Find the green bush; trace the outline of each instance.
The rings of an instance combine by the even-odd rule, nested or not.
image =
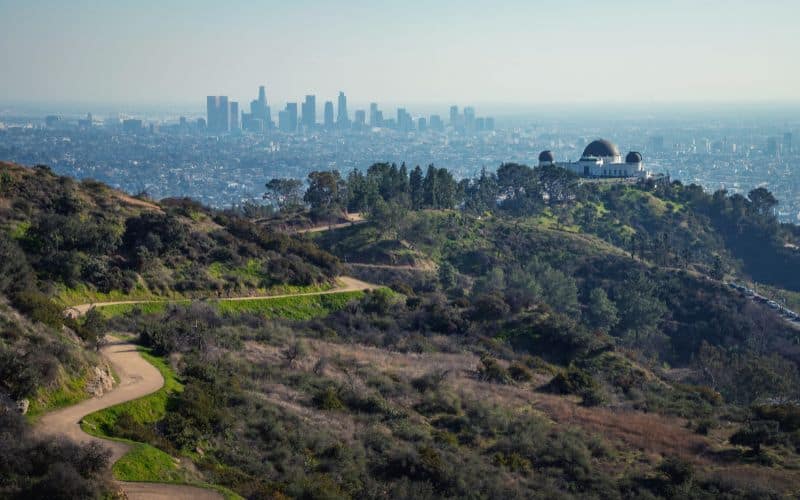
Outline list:
[[[341,399],[338,391],[333,385],[329,385],[317,393],[313,398],[313,403],[317,408],[329,411],[342,410],[346,409],[345,405]]]
[[[59,330],[64,324],[64,315],[62,307],[40,292],[36,291],[23,291],[13,296],[13,304],[18,310],[33,320],[38,321],[46,325]]]

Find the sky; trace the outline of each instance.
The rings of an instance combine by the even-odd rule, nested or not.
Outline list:
[[[287,100],[300,101],[305,94],[317,94],[318,105],[344,90],[352,103],[483,103],[508,104],[776,102],[800,102],[800,1],[796,0],[608,0],[604,1],[546,0],[309,1],[184,0],[92,1],[0,0],[0,102],[193,103],[202,108],[206,95],[228,95],[244,104],[255,97],[258,85],[264,84],[273,109]]]

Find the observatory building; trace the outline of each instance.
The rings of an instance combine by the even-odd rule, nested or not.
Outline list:
[[[564,168],[582,177],[605,178],[651,177],[651,173],[645,170],[641,154],[637,152],[631,151],[625,156],[624,161],[618,147],[610,141],[603,139],[599,139],[590,143],[584,150],[579,160],[574,162],[557,162],[551,151],[543,151],[539,156],[539,166],[556,166]]]

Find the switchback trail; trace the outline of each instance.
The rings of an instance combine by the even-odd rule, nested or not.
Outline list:
[[[358,291],[364,291],[379,288],[377,285],[372,284],[347,276],[341,276],[337,278],[338,286],[329,290],[290,294],[233,297],[216,299],[212,299],[216,301],[241,301],[284,298],[293,297],[322,295]],[[66,314],[72,317],[77,317],[85,314],[93,307],[100,307],[117,305],[155,303],[160,302],[166,303],[187,301],[193,299],[157,299],[153,300],[144,299],[140,300],[97,302],[76,305],[67,307]]]
[[[75,405],[60,409],[44,415],[36,424],[36,431],[44,436],[65,437],[80,443],[97,442],[110,449],[112,453],[111,460],[112,465],[131,449],[131,445],[118,441],[101,439],[85,433],[80,426],[81,419],[90,414],[118,404],[144,397],[159,390],[164,384],[164,380],[159,371],[140,356],[136,346],[132,343],[109,337],[110,342],[101,349],[102,354],[109,360],[119,378],[119,384],[104,395],[83,401]],[[214,491],[202,488],[175,484],[129,482],[118,482],[129,500],[162,499],[213,500],[222,499],[221,495]]]
[[[158,370],[141,357],[135,344],[108,336],[109,342],[101,350],[102,355],[108,359],[119,378],[119,384],[102,396],[86,400],[74,405],[45,414],[36,424],[36,432],[43,436],[66,437],[79,443],[97,442],[109,448],[112,452],[111,463],[115,463],[131,449],[130,445],[122,442],[98,438],[85,433],[79,425],[85,416],[112,406],[143,397],[158,391],[164,384],[164,379]],[[222,499],[221,495],[214,491],[197,487],[164,483],[118,482],[129,500],[161,499],[192,500]],[[262,296],[252,296],[229,298],[219,300],[240,301],[331,294],[374,289],[378,286],[349,277],[343,276],[338,278],[338,286],[334,289],[318,292]],[[155,302],[151,300],[136,300],[89,303],[68,307],[66,313],[73,317],[81,316],[91,308],[119,304],[134,304]]]

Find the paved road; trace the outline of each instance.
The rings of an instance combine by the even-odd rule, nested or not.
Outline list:
[[[308,296],[341,293],[345,292],[370,290],[378,288],[378,286],[347,276],[340,276],[337,280],[339,285],[332,289],[318,292],[257,296],[248,296],[227,298],[213,299],[220,301],[242,301],[266,299],[272,299],[303,296]],[[67,308],[66,314],[72,317],[76,317],[81,316],[93,307],[102,307],[114,305],[135,304],[139,304],[159,302],[178,302],[192,299],[177,299],[175,300],[140,300],[97,302],[75,305]]]
[[[37,423],[35,429],[42,436],[64,436],[81,443],[90,442],[98,442],[112,450],[112,464],[130,450],[129,444],[97,438],[86,433],[80,428],[80,420],[87,415],[114,405],[140,398],[157,391],[163,386],[164,380],[159,371],[140,356],[134,344],[109,337],[110,342],[100,351],[110,361],[121,382],[114,388],[103,396],[83,401],[75,405],[54,411],[43,416]],[[195,500],[222,499],[221,495],[213,491],[196,487],[154,483],[139,483],[119,482],[129,500],[158,499],[162,498]]]

